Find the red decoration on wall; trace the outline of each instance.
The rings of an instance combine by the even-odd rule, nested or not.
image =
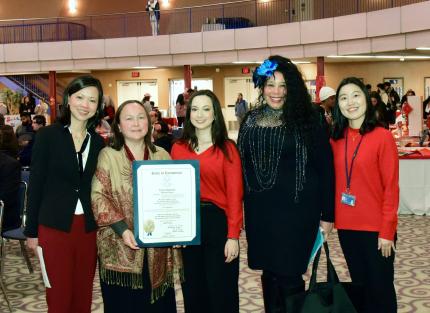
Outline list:
[[[135,78],[140,77],[140,72],[136,71],[132,71],[131,74],[132,78]]]

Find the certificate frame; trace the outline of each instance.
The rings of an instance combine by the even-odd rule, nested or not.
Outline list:
[[[143,161],[133,161],[133,196],[134,218],[134,236],[139,247],[167,247],[177,245],[200,245],[201,241],[200,206],[200,172],[199,161],[195,160],[147,160]],[[180,195],[181,200],[176,200],[169,192],[183,191]],[[179,184],[179,176],[191,185],[186,189],[183,184]],[[176,229],[181,236],[165,236],[170,232],[175,233]],[[150,192],[151,188],[160,191],[155,193]],[[165,184],[170,184],[167,190]],[[142,179],[146,177],[154,180]],[[156,223],[162,227],[155,227]],[[183,209],[185,205],[188,209]],[[150,185],[155,183],[157,186]],[[146,194],[144,189],[148,190]]]

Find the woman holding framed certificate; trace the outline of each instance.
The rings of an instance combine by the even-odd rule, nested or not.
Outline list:
[[[100,270],[101,289],[104,303],[104,313],[111,313],[121,312],[128,313],[142,312],[157,313],[176,313],[176,307],[173,277],[175,271],[181,271],[181,262],[180,251],[171,247],[161,248],[139,248],[134,237],[132,166],[133,160],[166,160],[171,158],[167,152],[151,143],[151,125],[149,114],[141,102],[134,100],[129,100],[119,106],[112,125],[114,135],[112,146],[104,148],[100,153],[97,168],[92,185],[92,206],[95,218],[99,228],[97,235],[97,241]]]
[[[188,246],[182,250],[184,265],[184,275],[185,281],[182,285],[184,298],[185,312],[190,313],[208,312],[213,313],[239,313],[238,283],[239,269],[239,245],[238,241],[243,221],[242,204],[243,189],[241,163],[238,151],[233,141],[229,140],[219,101],[214,93],[208,90],[202,90],[193,94],[189,101],[186,113],[183,136],[172,148],[172,159],[179,160],[198,160],[200,164],[201,233],[201,246]]]
[[[254,71],[253,78],[254,84],[259,90],[258,107],[247,114],[241,125],[238,138],[238,145],[241,155],[244,172],[245,190],[244,202],[246,233],[248,244],[248,263],[250,268],[262,270],[262,282],[264,303],[266,312],[284,312],[283,299],[290,295],[303,290],[305,286],[302,276],[306,271],[313,247],[320,225],[328,236],[332,227],[333,211],[334,176],[332,154],[327,134],[320,122],[319,114],[313,108],[309,94],[301,74],[296,65],[290,60],[280,56],[271,56]]]
[[[399,201],[399,163],[396,145],[393,137],[389,130],[377,125],[378,121],[372,106],[370,97],[363,83],[355,77],[344,78],[337,89],[337,98],[333,113],[334,120],[332,136],[332,144],[336,181],[335,204],[335,226],[338,230],[339,239],[353,283],[363,285],[365,292],[364,297],[363,312],[371,312],[392,313],[397,312],[396,294],[394,286],[394,272],[395,242],[398,217],[397,213]]]

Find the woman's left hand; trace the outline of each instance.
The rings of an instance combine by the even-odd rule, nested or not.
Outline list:
[[[391,256],[391,252],[392,250],[395,251],[394,241],[393,243],[393,241],[381,238],[378,238],[378,250],[381,250],[381,252],[384,257],[388,257]]]
[[[238,239],[227,239],[227,241],[225,245],[224,253],[226,258],[225,262],[228,263],[229,263],[239,256],[239,243]]]

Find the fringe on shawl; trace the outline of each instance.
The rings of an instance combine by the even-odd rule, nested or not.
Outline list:
[[[124,272],[119,272],[103,268],[100,268],[100,277],[103,282],[109,285],[115,285],[123,287],[128,287],[134,289],[143,289],[143,280],[141,272],[139,274]],[[156,288],[152,289],[151,294],[151,303],[153,303],[163,296],[168,288],[174,288],[175,278],[175,273],[178,273],[180,282],[184,282],[184,274],[183,267],[179,270],[172,271],[167,274],[166,281]]]

